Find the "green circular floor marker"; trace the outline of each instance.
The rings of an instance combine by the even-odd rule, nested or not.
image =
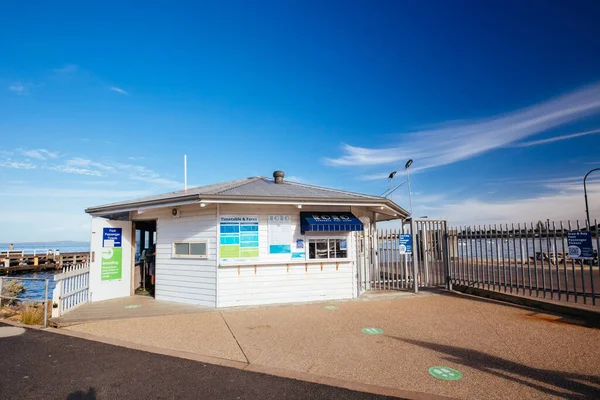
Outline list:
[[[379,335],[384,333],[384,331],[382,329],[378,328],[363,328],[362,331],[363,333],[371,335]]]
[[[123,308],[129,309],[132,309],[139,308],[142,306],[140,305],[128,305]]]
[[[328,306],[327,306],[322,307],[326,310],[336,310],[340,308],[337,306],[330,305]]]
[[[462,379],[462,373],[454,369],[448,367],[440,366],[436,366],[429,368],[429,374],[436,378],[443,380],[449,380],[449,381]]]

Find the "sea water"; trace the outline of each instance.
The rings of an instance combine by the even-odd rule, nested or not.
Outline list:
[[[56,253],[57,249],[60,253],[79,252],[90,252],[90,242],[58,241],[60,242],[38,242],[16,243],[13,244],[15,252],[23,251],[27,254],[31,254],[34,250],[38,254],[45,254],[49,249]],[[42,300],[45,295],[45,280],[22,280],[26,291],[18,296],[20,298],[24,300]],[[54,275],[61,272],[60,270],[45,270],[37,272],[31,272],[15,275],[11,275],[11,277],[25,278],[35,278],[48,279],[48,298],[52,300],[52,292],[55,286]],[[0,243],[0,253],[9,250],[10,243]]]

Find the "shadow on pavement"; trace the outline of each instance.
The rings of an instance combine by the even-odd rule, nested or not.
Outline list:
[[[97,399],[96,390],[93,388],[88,388],[90,389],[86,392],[81,390],[71,393],[67,396],[66,400],[95,400]]]
[[[450,297],[466,299],[472,301],[496,305],[511,308],[519,309],[525,311],[529,311],[528,318],[535,319],[544,320],[547,322],[568,324],[571,325],[575,325],[593,329],[599,327],[599,325],[593,321],[587,321],[587,320],[561,314],[547,310],[538,310],[528,306],[510,303],[504,301],[486,298],[471,294],[466,294],[467,298],[464,294],[455,293],[444,290],[441,290],[435,293],[437,294]],[[556,319],[551,319],[539,317],[541,315],[551,315],[557,317]]]
[[[600,389],[582,382],[600,385],[600,377],[596,376],[534,368],[495,356],[484,353],[476,350],[428,342],[419,340],[408,339],[385,335],[390,338],[445,354],[450,357],[443,357],[447,361],[471,367],[487,373],[531,387],[547,394],[565,398],[578,399],[600,398]],[[512,375],[517,375],[528,379],[521,379]],[[552,386],[563,391],[553,389],[547,386]]]

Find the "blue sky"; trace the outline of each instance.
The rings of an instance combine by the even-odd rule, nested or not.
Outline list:
[[[188,154],[189,183],[198,185],[255,175],[268,175],[280,168],[293,180],[380,195],[387,187],[387,175],[413,157],[412,189],[415,214],[448,217],[453,224],[579,219],[584,211],[581,180],[586,171],[600,166],[600,6],[595,2],[525,2],[408,1],[170,2],[105,2],[97,5],[58,1],[3,4],[0,16],[0,221],[0,242],[81,239],[89,238],[87,206],[182,188],[182,155]],[[589,182],[592,214],[600,217],[600,173]],[[407,191],[403,186],[392,198],[408,208]]]

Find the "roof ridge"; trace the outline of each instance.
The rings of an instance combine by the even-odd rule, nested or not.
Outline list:
[[[225,191],[244,186],[251,183],[256,181],[262,178],[263,177],[257,176],[254,177],[242,178],[236,180],[230,181],[232,185],[228,185],[219,189],[219,190],[214,192],[209,194],[218,194],[219,194]],[[204,194],[208,194],[210,193],[202,193]]]
[[[323,186],[314,185],[303,183],[291,181],[285,181],[285,182],[296,185],[324,190],[332,192],[343,193],[362,197],[367,198],[384,198],[380,196],[370,195],[369,195],[361,193],[348,191],[339,189],[323,187]],[[272,180],[274,180],[270,178],[266,178]]]

